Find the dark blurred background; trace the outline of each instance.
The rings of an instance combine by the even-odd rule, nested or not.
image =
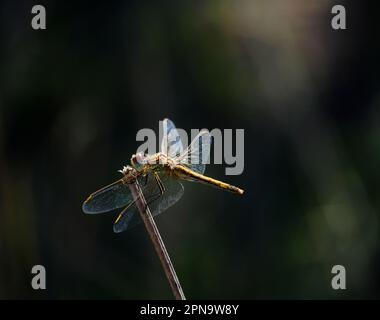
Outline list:
[[[380,116],[378,10],[364,1],[311,1],[293,0],[261,1],[180,1],[176,2],[138,1],[95,2],[3,0],[0,8],[0,298],[64,299],[97,298],[172,298],[165,276],[144,228],[140,226],[122,234],[113,234],[112,225],[117,212],[92,217],[81,212],[82,202],[90,193],[120,177],[118,172],[138,147],[136,132],[143,127],[158,130],[158,121],[168,116],[181,128],[245,128],[245,170],[241,176],[225,176],[223,165],[209,165],[205,173],[243,188],[247,192],[241,197],[201,185],[186,183],[184,197],[166,213],[156,219],[188,298],[380,298],[379,214]],[[47,291],[33,291],[30,285],[31,267],[36,264],[45,265],[47,273]],[[330,27],[333,4],[344,4],[347,11],[347,30],[337,32]],[[39,32],[31,28],[31,7],[36,4],[44,5],[47,12],[47,29]],[[331,288],[331,267],[336,264],[346,266],[347,290],[336,291]]]

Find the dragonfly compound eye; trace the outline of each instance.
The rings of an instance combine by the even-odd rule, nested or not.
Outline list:
[[[144,153],[140,152],[132,156],[131,161],[132,165],[136,167],[143,165],[145,162],[146,157],[145,157]]]

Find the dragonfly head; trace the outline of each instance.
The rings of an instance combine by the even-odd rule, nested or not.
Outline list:
[[[136,170],[130,166],[124,166],[122,170],[120,170],[118,171],[126,176],[128,176],[133,173],[137,171]]]
[[[138,168],[142,166],[147,163],[146,158],[147,158],[145,154],[143,152],[139,152],[135,154],[131,157],[131,164],[136,168]]]

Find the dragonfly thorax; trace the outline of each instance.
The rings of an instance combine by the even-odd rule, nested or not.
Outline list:
[[[147,155],[141,152],[134,154],[131,159],[131,163],[134,168],[139,169],[140,169],[146,166],[159,165],[167,166],[173,169],[175,167],[176,163],[176,162],[165,154],[163,153],[158,153],[151,155]]]
[[[176,162],[171,158],[164,154],[160,154],[159,160],[160,164],[161,164],[168,167],[172,169],[176,166]]]

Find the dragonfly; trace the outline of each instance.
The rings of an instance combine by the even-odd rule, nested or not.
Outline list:
[[[209,158],[212,135],[207,129],[202,129],[185,150],[177,130],[173,122],[165,118],[162,123],[164,130],[160,152],[153,154],[147,154],[139,152],[131,156],[130,165],[124,166],[121,172],[123,177],[111,184],[91,194],[84,202],[82,208],[83,212],[89,214],[99,214],[123,208],[114,223],[113,229],[115,233],[120,233],[140,223],[141,221],[135,201],[128,184],[138,182],[147,203],[153,216],[160,214],[176,203],[184,195],[184,189],[182,181],[188,181],[204,183],[230,192],[242,195],[244,191],[237,187],[204,175],[206,162]]]

